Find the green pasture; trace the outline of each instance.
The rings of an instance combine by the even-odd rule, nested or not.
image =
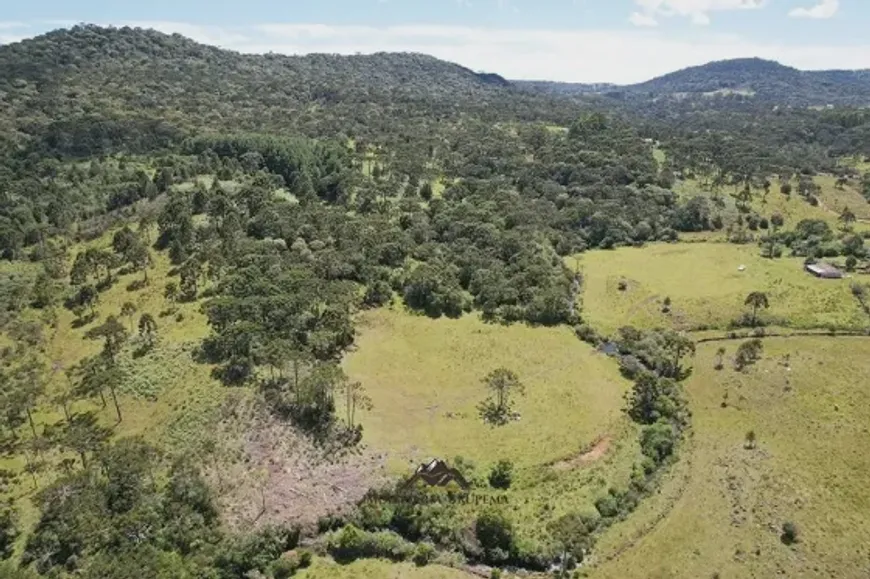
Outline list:
[[[863,338],[799,337],[764,340],[764,360],[740,374],[730,364],[739,342],[708,343],[699,348],[693,376],[686,385],[693,416],[693,434],[668,484],[626,521],[612,528],[599,543],[594,577],[615,578],[782,577],[865,577],[870,559],[870,496],[867,492],[866,475],[870,470],[870,456],[865,452],[870,440],[870,394],[862,377],[870,376],[870,340]],[[798,528],[798,542],[790,546],[781,541],[782,527],[788,521]],[[714,370],[718,347],[725,347],[725,369]],[[755,445],[745,443],[749,430],[756,434]]]
[[[653,244],[639,248],[621,248],[610,251],[589,251],[577,257],[583,275],[582,316],[593,327],[608,334],[623,326],[632,325],[640,328],[669,327],[685,330],[709,328],[723,329],[749,309],[744,304],[746,296],[753,291],[762,291],[768,294],[770,308],[760,312],[760,318],[770,323],[798,328],[814,328],[832,325],[863,329],[870,321],[850,292],[851,279],[827,280],[815,278],[804,271],[802,259],[796,258],[768,259],[761,257],[758,246],[721,243],[685,243],[681,244]],[[664,312],[666,297],[671,299],[670,312]],[[568,264],[574,268],[575,258],[568,258]],[[618,289],[624,281],[625,291]]]

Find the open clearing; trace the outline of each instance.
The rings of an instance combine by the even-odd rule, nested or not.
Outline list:
[[[630,384],[619,376],[615,363],[575,338],[568,328],[546,329],[515,325],[509,327],[485,324],[473,315],[457,320],[437,320],[386,310],[365,313],[357,351],[347,356],[346,369],[351,378],[362,382],[372,399],[375,408],[363,416],[365,443],[389,452],[392,457],[416,464],[436,455],[449,459],[459,455],[477,462],[490,463],[508,457],[519,466],[542,464],[576,453],[610,429],[621,417],[622,397]],[[496,429],[482,422],[476,408],[489,395],[481,379],[500,366],[515,371],[526,388],[526,395],[515,402],[522,419]]]
[[[458,456],[472,463],[471,478],[484,482],[491,466],[500,459],[512,460],[516,468],[506,507],[518,528],[533,536],[541,534],[549,521],[568,512],[594,510],[594,501],[607,492],[608,487],[626,485],[633,465],[640,457],[636,428],[622,412],[623,396],[630,384],[620,376],[615,362],[578,340],[568,328],[533,328],[521,325],[506,326],[485,324],[474,315],[455,320],[436,320],[388,310],[366,312],[356,352],[347,357],[346,370],[352,379],[362,381],[375,406],[363,416],[364,444],[374,453],[386,453],[388,464],[396,475],[409,475],[418,464],[436,456],[451,461]],[[515,371],[526,387],[526,396],[517,399],[516,408],[522,419],[497,428],[487,425],[478,415],[476,406],[488,396],[481,379],[500,365]],[[478,508],[471,505],[464,512],[470,521]]]
[[[640,248],[622,248],[612,251],[593,251],[578,256],[584,277],[582,316],[596,329],[609,333],[625,325],[643,328],[668,327],[684,330],[706,328],[724,329],[745,311],[744,300],[751,291],[762,291],[769,295],[770,309],[760,314],[763,319],[797,328],[814,328],[832,325],[856,328],[867,327],[867,317],[851,294],[849,279],[833,280],[818,279],[806,273],[799,258],[764,259],[756,245],[738,245],[722,243],[694,243],[681,245],[655,244]],[[669,313],[663,313],[663,302],[669,296],[672,302]],[[625,292],[618,289],[620,281],[628,282]]]
[[[359,560],[347,565],[340,565],[329,560],[317,558],[310,568],[303,570],[296,575],[299,579],[440,579],[472,579],[477,576],[460,570],[436,565],[429,565],[422,568],[409,563],[394,563],[384,560]]]
[[[688,469],[689,481],[681,497],[665,519],[617,559],[601,566],[595,577],[637,578],[760,577],[867,577],[870,572],[870,499],[866,487],[866,474],[870,469],[870,458],[865,451],[870,443],[870,396],[865,379],[870,373],[870,340],[863,338],[817,338],[765,339],[764,359],[745,373],[736,373],[728,363],[722,372],[713,369],[718,343],[699,347],[695,375],[686,385],[693,414],[693,451],[680,459],[681,469]],[[666,507],[664,498],[652,499],[629,520],[611,529],[599,544],[599,556],[605,557]],[[799,542],[790,548],[780,541],[781,528],[789,520],[799,527]],[[745,448],[745,434],[753,429],[757,436],[756,448]],[[732,356],[738,342],[727,342],[728,358]],[[680,477],[675,474],[669,485],[680,484]],[[727,392],[727,407],[721,406]],[[666,487],[660,497],[670,494]]]

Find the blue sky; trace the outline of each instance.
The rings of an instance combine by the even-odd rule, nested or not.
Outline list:
[[[242,2],[216,2],[212,0],[149,0],[145,2],[122,2],[115,0],[36,0],[9,3],[0,14],[0,43],[14,42],[55,28],[81,22],[152,27],[167,32],[179,32],[197,40],[243,52],[305,53],[310,52],[367,53],[381,50],[422,52],[509,77],[588,82],[636,82],[682,67],[724,58],[759,56],[807,69],[832,68],[870,68],[870,39],[866,35],[870,17],[870,0],[308,0],[246,0]]]

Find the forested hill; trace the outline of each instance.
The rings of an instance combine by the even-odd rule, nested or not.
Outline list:
[[[200,44],[181,36],[140,29],[77,26],[0,48],[0,132],[25,137],[49,133],[54,141],[76,141],[71,131],[98,131],[103,138],[113,139],[132,124],[140,123],[153,140],[168,139],[179,130],[195,128],[265,130],[293,129],[315,136],[341,131],[358,135],[378,123],[378,118],[421,118],[436,121],[470,111],[507,111],[522,115],[549,108],[540,96],[521,95],[506,81],[495,74],[483,74],[421,54],[385,53],[364,56],[312,55],[305,56],[245,55]],[[140,143],[140,148],[147,148],[152,143]]]
[[[737,59],[709,63],[703,66],[687,68],[628,88],[634,92],[650,92],[660,94],[691,93],[713,93],[719,91],[729,91],[742,92],[761,100],[775,101],[787,104],[844,104],[863,105],[870,104],[870,71],[801,71],[775,62],[758,59]]]
[[[642,83],[624,86],[584,84],[529,82],[519,83],[523,87],[558,94],[579,94],[598,93],[626,99],[673,97],[681,99],[696,97],[730,96],[765,103],[799,106],[849,105],[854,106],[870,106],[870,70],[803,71],[771,61],[755,58],[718,61],[677,71]]]

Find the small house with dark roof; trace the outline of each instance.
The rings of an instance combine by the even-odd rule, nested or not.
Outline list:
[[[420,465],[415,472],[403,485],[406,488],[413,486],[420,480],[431,486],[445,487],[451,482],[455,482],[460,488],[465,489],[469,488],[469,484],[458,470],[450,467],[442,460],[436,458],[431,461]]]
[[[831,264],[823,263],[809,263],[805,265],[805,270],[819,278],[830,279],[839,279],[843,278],[843,272]]]

